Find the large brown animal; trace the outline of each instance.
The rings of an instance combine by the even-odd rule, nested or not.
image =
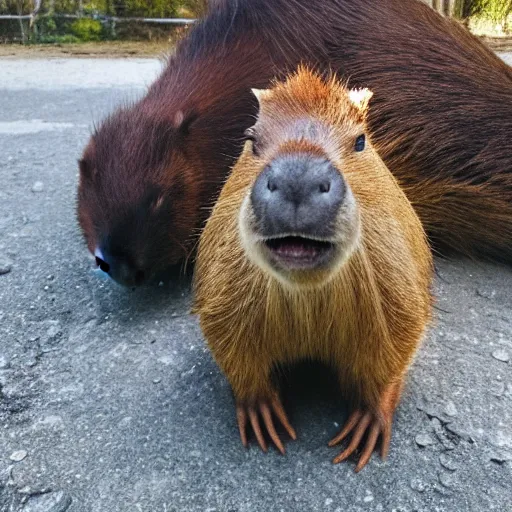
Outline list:
[[[196,306],[202,330],[216,360],[228,378],[237,402],[237,414],[242,443],[247,444],[246,426],[249,420],[263,450],[267,449],[260,424],[261,418],[272,440],[283,454],[285,450],[273,424],[272,411],[293,439],[296,435],[284,412],[271,373],[277,366],[313,358],[336,368],[344,395],[352,401],[354,410],[341,433],[330,444],[335,445],[352,432],[351,444],[334,461],[342,461],[355,451],[367,431],[368,437],[356,468],[357,472],[368,462],[378,438],[382,434],[382,456],[388,451],[393,413],[398,402],[405,373],[418,346],[431,312],[431,255],[421,223],[400,187],[367,139],[365,121],[369,90],[348,90],[332,79],[326,82],[305,69],[268,91],[259,91],[260,113],[240,158],[224,186],[199,242],[195,276]]]
[[[244,130],[250,125],[257,108],[250,87],[266,87],[271,79],[305,62],[323,69],[331,68],[349,80],[351,86],[370,87],[375,93],[368,123],[382,158],[403,187],[433,241],[440,246],[512,262],[512,70],[457,22],[442,17],[417,0],[225,0],[216,2],[209,13],[178,45],[162,74],[141,100],[112,114],[93,135],[81,159],[78,198],[78,216],[89,247],[100,267],[122,283],[140,283],[167,265],[186,259],[191,254],[202,226],[228,172],[242,148]]]

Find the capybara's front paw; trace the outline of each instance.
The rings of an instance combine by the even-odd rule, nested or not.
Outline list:
[[[383,419],[370,412],[366,412],[358,409],[352,413],[339,434],[329,442],[329,446],[334,446],[338,444],[352,432],[352,436],[349,445],[343,452],[332,460],[336,464],[345,460],[357,450],[365,433],[368,432],[367,439],[354,472],[359,472],[369,461],[377,443],[378,437],[382,435],[381,455],[384,459],[388,452],[391,436],[391,430],[392,416],[388,418]]]
[[[381,455],[383,459],[387,456],[391,438],[392,423],[394,412],[398,403],[403,383],[402,378],[388,385],[382,392],[376,409],[373,411],[366,409],[357,409],[352,413],[339,434],[329,442],[329,446],[337,445],[351,433],[352,435],[351,440],[348,446],[343,452],[333,459],[333,463],[338,463],[344,461],[358,449],[365,433],[367,433],[366,442],[355,469],[357,473],[368,463],[376,446],[379,436],[382,436]]]
[[[264,427],[275,445],[282,454],[285,455],[285,449],[276,431],[272,416],[274,414],[292,439],[296,440],[296,434],[287,417],[279,397],[275,394],[272,398],[262,399],[249,402],[243,401],[238,401],[236,411],[241,440],[244,447],[248,447],[246,427],[249,421],[261,448],[265,453],[267,450],[267,445],[260,424],[260,416],[263,421]]]

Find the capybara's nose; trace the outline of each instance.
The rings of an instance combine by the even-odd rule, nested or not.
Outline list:
[[[141,285],[145,280],[145,274],[144,270],[139,269],[123,260],[114,256],[105,248],[98,247],[95,251],[95,259],[97,267],[102,271],[110,276],[115,281],[124,286],[130,286]]]
[[[281,235],[299,234],[321,238],[328,238],[334,235],[337,215],[344,199],[346,190],[344,179],[340,173],[328,159],[315,156],[298,154],[280,156],[268,164],[258,177],[251,192],[251,200],[259,231],[261,235],[269,237]]]

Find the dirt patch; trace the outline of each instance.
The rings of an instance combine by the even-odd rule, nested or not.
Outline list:
[[[127,58],[131,57],[148,58],[158,57],[168,53],[174,45],[173,41],[163,41],[150,42],[132,41],[123,41],[92,43],[34,45],[6,44],[0,45],[0,58],[27,58],[31,59],[44,58],[64,58],[68,57],[79,58]],[[500,52],[512,51],[512,37],[496,37],[482,36],[481,39],[495,51]]]
[[[0,58],[22,58],[33,59],[42,58],[46,59],[51,58],[65,58],[69,57],[78,58],[130,58],[128,57],[151,58],[158,57],[169,52],[173,45],[172,42],[164,41],[150,42],[128,41],[89,43],[69,44],[30,45],[10,44],[6,44],[0,45]]]

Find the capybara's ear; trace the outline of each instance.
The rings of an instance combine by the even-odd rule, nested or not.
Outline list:
[[[252,88],[251,91],[257,99],[260,105],[262,101],[266,99],[271,93],[271,91],[264,89],[260,89]]]
[[[348,93],[350,101],[360,110],[365,113],[368,108],[368,104],[373,96],[373,92],[367,88],[360,89],[349,89]]]
[[[176,112],[173,121],[173,125],[177,133],[182,136],[185,136],[189,134],[191,126],[192,126],[199,116],[195,111],[187,112],[180,110]]]

